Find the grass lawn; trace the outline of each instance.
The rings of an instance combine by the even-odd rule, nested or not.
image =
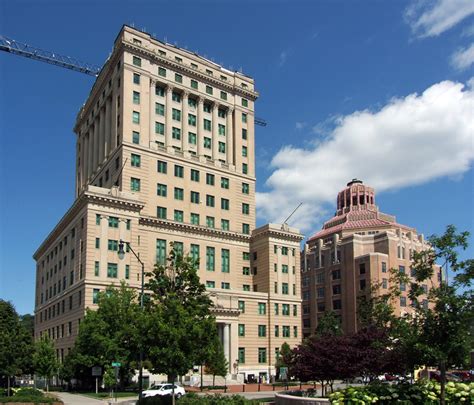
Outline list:
[[[100,392],[97,394],[94,392],[82,392],[80,393],[75,393],[77,394],[86,396],[97,399],[104,399],[111,398],[109,392]],[[119,392],[114,392],[114,397],[120,398],[129,397],[138,397],[137,393],[130,392],[126,392],[118,391]]]

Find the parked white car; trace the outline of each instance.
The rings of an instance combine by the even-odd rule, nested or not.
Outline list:
[[[142,392],[142,397],[151,397],[159,395],[160,396],[172,395],[173,384],[163,383],[161,384],[154,384],[148,389]],[[184,395],[185,395],[185,391],[183,387],[174,384],[175,398],[179,398]]]

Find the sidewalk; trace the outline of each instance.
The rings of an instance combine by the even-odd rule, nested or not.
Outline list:
[[[135,404],[137,397],[135,396],[124,398],[118,398],[116,403],[112,400],[101,400],[78,394],[72,394],[65,392],[55,392],[54,394],[63,401],[65,405],[107,405],[108,403],[126,405],[130,405]]]

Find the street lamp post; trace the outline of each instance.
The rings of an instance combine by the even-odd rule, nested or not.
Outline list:
[[[132,248],[129,243],[122,240],[120,240],[119,245],[118,256],[121,261],[125,257],[124,244],[131,251],[141,265],[141,286],[140,305],[142,312],[144,309],[144,263]],[[139,379],[138,383],[139,393],[139,401],[142,397],[143,385],[143,348],[140,343],[139,358]]]

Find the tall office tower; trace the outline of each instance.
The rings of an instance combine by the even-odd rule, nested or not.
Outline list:
[[[122,280],[139,289],[141,267],[131,252],[121,261],[116,253],[120,239],[127,241],[150,270],[156,262],[164,263],[170,251],[170,242],[184,253],[200,259],[199,275],[214,300],[219,333],[229,364],[229,372],[234,378],[267,376],[274,373],[275,353],[284,342],[294,345],[301,340],[300,251],[299,246],[302,236],[296,229],[269,224],[255,230],[255,153],[254,104],[257,97],[253,79],[240,73],[230,71],[194,53],[157,40],[125,25],[115,41],[113,52],[99,74],[86,102],[79,112],[74,129],[77,136],[76,151],[76,201],[34,254],[37,264],[35,337],[48,333],[53,340],[61,360],[73,344],[86,307],[95,308],[98,293],[111,284],[118,285]]]
[[[370,293],[370,286],[379,285],[379,293],[387,293],[390,286],[390,268],[413,276],[410,266],[412,252],[428,249],[429,245],[424,241],[423,235],[418,234],[414,228],[398,224],[394,216],[381,213],[375,203],[375,190],[363,184],[360,180],[354,179],[337,195],[337,210],[334,217],[324,223],[323,228],[307,241],[302,257],[302,283],[303,335],[308,336],[314,332],[320,319],[326,311],[333,311],[340,319],[343,330],[348,333],[356,331],[358,326],[357,313],[357,298]],[[399,315],[411,311],[411,304],[407,296],[409,287],[402,284],[400,288],[402,293],[398,301],[393,303],[395,310]],[[432,282],[423,286],[426,292],[433,286],[438,286],[442,278],[442,273],[437,266]],[[428,305],[427,297],[422,297],[422,305]]]

